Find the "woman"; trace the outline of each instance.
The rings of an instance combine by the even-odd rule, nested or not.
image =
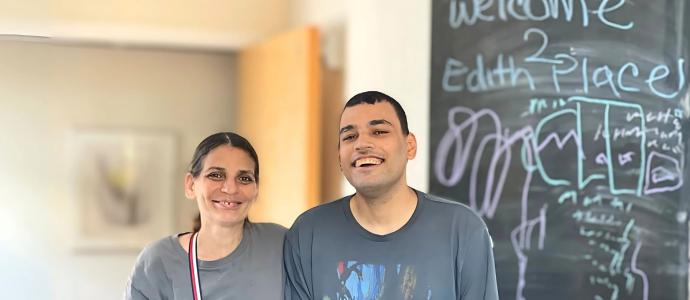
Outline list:
[[[258,196],[259,164],[256,152],[247,140],[231,131],[212,135],[203,140],[196,149],[185,180],[185,194],[188,199],[196,201],[200,214],[200,228],[195,228],[194,232],[177,234],[162,239],[146,247],[139,256],[125,292],[125,299],[215,299],[282,299],[282,244],[286,228],[279,225],[267,223],[250,223],[247,212]]]

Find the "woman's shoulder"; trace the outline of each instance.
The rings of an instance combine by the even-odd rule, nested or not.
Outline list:
[[[251,235],[256,239],[268,242],[278,242],[282,244],[287,229],[281,225],[273,223],[249,223],[248,230]]]
[[[249,227],[253,231],[258,234],[262,235],[283,236],[287,230],[284,226],[274,223],[250,223]]]
[[[179,253],[180,249],[178,238],[179,234],[174,234],[162,238],[146,245],[142,251],[141,251],[137,260],[137,264],[151,265],[158,261],[164,260],[170,258],[177,257]]]
[[[140,299],[135,295],[154,295],[165,289],[170,283],[166,274],[166,266],[170,266],[172,260],[183,262],[184,258],[183,255],[179,255],[180,251],[184,251],[179,248],[177,234],[167,236],[146,245],[139,255],[128,280],[128,286],[125,293],[125,299]]]

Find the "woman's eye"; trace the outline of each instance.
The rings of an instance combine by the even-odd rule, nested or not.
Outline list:
[[[239,179],[239,181],[243,183],[248,183],[246,184],[254,182],[254,178],[250,176],[240,176]]]
[[[207,179],[208,178],[212,180],[223,180],[225,178],[224,174],[220,173],[218,173],[214,172],[207,175]]]

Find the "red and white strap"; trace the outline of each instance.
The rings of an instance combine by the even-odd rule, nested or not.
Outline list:
[[[194,300],[202,300],[201,289],[198,264],[197,251],[197,240],[198,232],[193,232],[189,242],[188,253],[189,266],[191,282],[193,297]]]

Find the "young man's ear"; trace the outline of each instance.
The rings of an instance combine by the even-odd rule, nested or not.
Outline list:
[[[184,189],[186,198],[193,200],[195,199],[194,186],[194,178],[191,173],[187,173],[185,177]]]
[[[410,132],[407,136],[406,140],[407,144],[407,156],[408,160],[411,160],[415,158],[417,150],[417,145],[416,138],[414,134]]]
[[[343,170],[340,158],[340,152],[339,154],[340,147],[340,143],[339,141],[337,147],[336,152],[337,150],[336,154],[337,154],[336,158],[339,169],[338,170],[342,173]]]

